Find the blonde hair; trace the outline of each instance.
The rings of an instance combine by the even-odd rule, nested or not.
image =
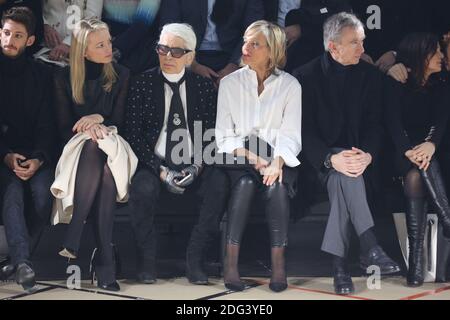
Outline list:
[[[74,27],[72,38],[70,53],[70,75],[73,101],[80,105],[84,104],[84,95],[85,73],[86,73],[85,66],[85,55],[88,43],[88,37],[91,33],[103,30],[109,30],[107,24],[97,19],[80,20]],[[110,92],[117,79],[117,75],[111,62],[104,65],[102,74],[104,82],[103,88],[106,92]]]
[[[253,23],[247,28],[245,32],[244,37],[249,33],[260,33],[264,35],[266,40],[269,51],[269,58],[268,71],[270,74],[274,74],[276,69],[283,69],[286,63],[286,36],[284,30],[276,24],[264,20],[260,20]]]

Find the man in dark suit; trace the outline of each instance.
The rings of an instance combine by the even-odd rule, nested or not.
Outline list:
[[[216,80],[218,84],[219,80],[237,69],[240,63],[242,42],[243,33],[249,25],[255,21],[263,19],[264,15],[264,11],[262,0],[164,0],[161,5],[161,25],[173,22],[188,23],[193,27],[198,40],[196,60],[192,63],[192,70],[201,75]]]
[[[52,203],[50,187],[54,179],[54,170],[52,166],[54,142],[54,120],[51,107],[51,74],[46,67],[28,58],[24,52],[34,44],[35,19],[32,12],[27,7],[14,7],[2,15],[2,28],[0,32],[1,51],[0,56],[0,199],[2,206],[2,216],[12,262],[1,269],[1,276],[6,278],[15,274],[16,282],[28,290],[33,290],[35,283],[35,275],[30,259],[31,254],[45,225],[49,223]],[[27,192],[28,187],[31,191],[30,214],[26,214]]]
[[[227,188],[226,175],[218,169],[204,165],[203,152],[209,141],[203,139],[205,133],[210,135],[215,123],[217,93],[211,81],[193,73],[185,68],[193,62],[196,43],[195,35],[191,27],[184,24],[168,24],[163,28],[157,48],[160,61],[160,68],[153,69],[135,77],[130,86],[129,99],[125,127],[125,135],[139,160],[139,168],[132,181],[129,203],[132,223],[138,251],[137,280],[143,283],[152,283],[156,282],[155,259],[155,232],[153,228],[153,220],[157,209],[157,205],[163,195],[178,205],[177,209],[182,210],[185,201],[201,194],[199,209],[199,220],[192,232],[186,255],[187,276],[190,282],[196,284],[208,284],[208,278],[202,267],[205,250],[219,230],[218,226],[220,217],[224,210]]]
[[[331,206],[330,213],[321,249],[333,255],[334,285],[337,294],[351,294],[354,289],[348,269],[346,258],[349,248],[351,224],[355,229],[360,240],[361,250],[360,263],[363,270],[375,264],[383,275],[398,272],[399,266],[389,258],[378,245],[373,230],[374,225],[372,215],[367,202],[365,182],[363,178],[370,170],[372,162],[376,160],[382,137],[382,128],[381,115],[382,107],[380,99],[382,74],[369,64],[360,60],[363,53],[364,26],[353,14],[341,13],[329,18],[324,26],[324,44],[326,52],[306,65],[296,70],[295,74],[303,88],[303,130],[304,154],[309,163],[314,167],[319,178],[327,189]]]

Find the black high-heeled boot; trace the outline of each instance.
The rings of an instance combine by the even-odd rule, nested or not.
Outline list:
[[[104,281],[98,277],[99,272],[98,271],[98,263],[99,257],[98,250],[96,247],[93,251],[91,258],[90,266],[91,284],[94,284],[95,279],[97,279],[97,287],[104,290],[113,291],[120,291],[120,287],[117,281],[113,280],[112,282],[108,281]],[[111,270],[106,270],[106,272],[110,272],[114,273],[114,280],[117,266],[118,264],[117,260],[117,256],[113,247],[112,246],[114,263],[112,266],[103,266],[102,269],[107,269],[111,268]]]
[[[409,245],[408,271],[407,276],[407,285],[413,287],[422,286],[424,279],[423,254],[424,238],[426,227],[426,221],[427,207],[425,198],[416,198],[414,199],[407,199],[406,218],[408,235]]]
[[[422,176],[430,196],[436,208],[436,213],[443,228],[443,234],[446,238],[450,239],[450,207],[444,183],[438,162],[433,159],[430,164],[426,171],[420,169],[421,176]]]

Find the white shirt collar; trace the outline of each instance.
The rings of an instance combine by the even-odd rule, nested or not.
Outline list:
[[[277,68],[275,68],[275,73],[273,73],[264,81],[264,85],[266,85],[274,80],[281,72],[282,71]],[[252,70],[247,64],[246,66],[242,68],[247,73],[252,77],[253,77],[256,82],[257,82],[257,76],[256,71]]]
[[[184,67],[183,69],[180,73],[176,74],[169,74],[162,71],[163,76],[170,82],[174,82],[175,83],[177,82],[184,76],[185,72],[186,69]]]

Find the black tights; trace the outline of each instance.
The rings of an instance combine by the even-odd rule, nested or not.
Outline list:
[[[404,192],[405,196],[409,199],[415,199],[422,198],[426,197],[426,189],[422,177],[418,168],[414,167],[408,171],[404,178]]]
[[[76,176],[74,195],[74,209],[72,219],[69,225],[63,246],[78,253],[81,237],[85,223],[91,211],[95,217],[95,227],[94,232],[98,251],[97,266],[98,264],[97,273],[98,277],[102,277],[100,268],[105,267],[109,269],[113,267],[114,263],[113,253],[111,245],[112,237],[114,215],[116,203],[116,196],[117,192],[115,182],[111,172],[106,162],[107,158],[105,154],[94,141],[88,140],[84,145],[79,160]],[[109,278],[115,275],[108,271],[105,276]],[[113,281],[104,280],[109,284]]]

